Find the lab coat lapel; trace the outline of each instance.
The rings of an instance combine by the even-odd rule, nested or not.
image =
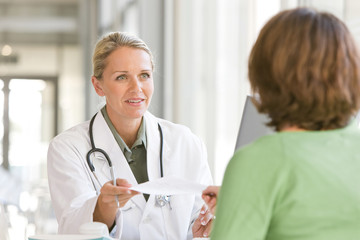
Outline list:
[[[149,181],[160,178],[161,177],[160,170],[160,134],[158,128],[158,122],[155,117],[148,112],[144,114],[146,125],[147,147],[147,165]],[[154,209],[155,203],[155,196],[151,195],[149,198],[143,213],[143,219],[146,218],[150,211]]]
[[[107,152],[112,163],[115,169],[115,177],[125,179],[132,185],[137,185],[137,182],[128,164],[126,159],[107,124],[100,111],[99,111],[95,119],[93,129],[94,142],[96,147],[102,149]],[[109,165],[106,162],[103,166],[99,174],[101,174],[103,179],[104,176],[106,176],[107,181],[111,180]],[[132,198],[131,200],[143,209],[146,203],[145,199],[141,194]],[[103,156],[102,159],[106,159]]]
[[[160,134],[158,128],[158,121],[156,121],[155,117],[151,115],[148,111],[145,115],[146,128],[147,144],[147,165],[149,181],[150,180],[156,179],[161,177],[160,170]]]

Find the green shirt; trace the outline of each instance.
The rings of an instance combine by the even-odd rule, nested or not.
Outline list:
[[[354,123],[342,129],[323,131],[283,132],[263,137],[251,144],[237,151],[227,166],[219,196],[216,212],[216,218],[211,239],[231,240],[235,239],[240,240],[298,240],[302,239],[311,240],[360,240],[360,131]]]
[[[130,149],[121,137],[116,130],[109,117],[106,110],[106,105],[100,110],[103,116],[115,138],[129,165],[138,183],[148,182],[147,166],[146,135],[146,129],[145,120],[143,117],[140,127],[138,131],[136,140]],[[143,194],[147,201],[149,195]]]

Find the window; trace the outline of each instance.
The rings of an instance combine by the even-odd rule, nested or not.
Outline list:
[[[53,220],[51,205],[48,192],[46,165],[46,158],[48,145],[51,138],[55,135],[57,126],[57,79],[53,78],[39,79],[0,77],[0,104],[1,128],[0,132],[2,148],[0,160],[3,167],[8,170],[8,173],[4,173],[10,182],[16,182],[7,186],[12,189],[6,189],[6,186],[2,186],[2,192],[10,193],[6,196],[2,196],[1,203],[5,204],[8,217],[11,226],[8,230],[10,239],[24,239],[29,234],[56,232],[57,225],[49,225]],[[44,221],[45,218],[50,221]]]

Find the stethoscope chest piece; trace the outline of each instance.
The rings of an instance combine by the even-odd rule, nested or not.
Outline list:
[[[167,204],[169,204],[170,210],[171,208],[170,202],[171,196],[167,195],[156,195],[155,198],[156,206],[160,207],[164,207]]]

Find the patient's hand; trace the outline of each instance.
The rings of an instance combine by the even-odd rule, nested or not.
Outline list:
[[[203,191],[202,196],[202,197],[209,208],[209,210],[214,216],[215,214],[216,204],[218,195],[220,188],[220,186],[209,186]]]
[[[209,237],[211,232],[212,222],[212,221],[214,217],[210,210],[206,204],[204,204],[202,208],[198,217],[194,223],[193,228],[192,226],[193,237],[196,238],[200,238]]]

